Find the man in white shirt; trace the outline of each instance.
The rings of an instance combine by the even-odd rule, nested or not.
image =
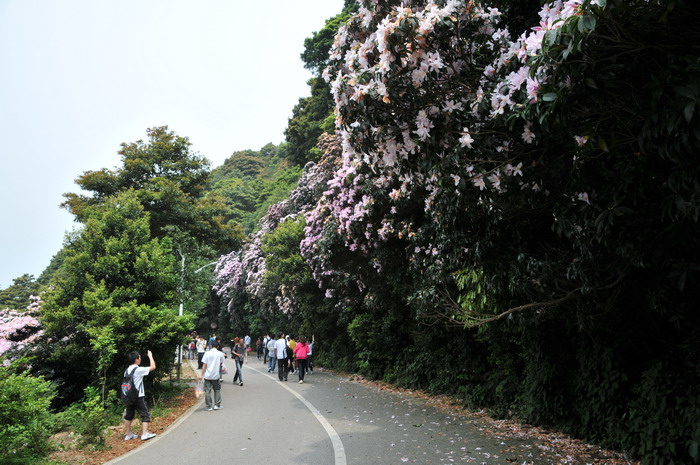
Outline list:
[[[141,439],[145,441],[156,436],[156,434],[149,432],[148,429],[151,419],[147,404],[145,400],[145,392],[143,384],[143,378],[156,369],[156,364],[150,350],[148,350],[147,355],[150,361],[149,367],[140,367],[141,361],[141,355],[136,351],[129,353],[130,366],[126,369],[125,374],[132,373],[133,382],[138,391],[138,397],[137,402],[126,406],[123,417],[124,420],[125,434],[124,440],[130,440],[139,437],[132,430],[131,425],[137,409],[139,412],[142,424],[142,430]]]
[[[221,345],[219,341],[214,341],[212,349],[205,353],[202,362],[202,367],[201,374],[198,375],[198,379],[204,379],[206,411],[221,409],[221,385],[220,380],[221,378],[220,369],[225,357],[221,349]],[[214,389],[214,404],[212,405],[211,390]]]
[[[278,369],[278,375],[279,381],[287,381],[288,374],[287,357],[287,351],[286,353],[287,344],[283,333],[281,333],[279,339],[275,343],[275,349],[277,361]]]

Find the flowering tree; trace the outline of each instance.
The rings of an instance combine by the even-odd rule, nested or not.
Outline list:
[[[263,250],[264,238],[273,233],[278,226],[286,221],[294,221],[314,206],[329,179],[337,168],[337,145],[333,136],[323,136],[319,145],[326,155],[319,163],[308,163],[296,187],[285,200],[269,207],[267,214],[259,221],[259,229],[241,249],[221,257],[215,271],[216,275],[214,288],[220,297],[224,297],[229,312],[235,312],[236,295],[245,294],[248,298],[256,300],[266,311],[279,310],[288,313],[294,308],[293,295],[285,284],[278,282],[275,286],[264,282],[267,273],[266,256]]]
[[[635,364],[614,349],[622,332],[631,338],[625,349],[655,360],[662,352],[687,361],[674,377],[698,377],[692,367],[698,353],[686,349],[697,331],[691,329],[697,316],[690,309],[698,291],[697,259],[700,173],[694,156],[700,144],[696,106],[700,92],[697,43],[697,11],[686,2],[577,0],[548,2],[538,13],[540,21],[519,28],[508,2],[447,1],[366,1],[337,36],[326,74],[334,94],[336,123],[343,145],[342,165],[319,202],[306,216],[307,228],[301,250],[329,299],[353,299],[362,309],[349,329],[367,337],[388,321],[377,316],[392,305],[386,294],[404,296],[404,316],[421,316],[460,326],[478,326],[505,318],[517,323],[511,335],[501,325],[485,332],[492,351],[504,350],[517,337],[524,353],[549,354],[548,362],[522,359],[524,376],[498,386],[512,398],[531,399],[523,415],[537,422],[568,422],[572,410],[545,407],[564,392],[552,388],[556,375],[577,363],[585,377],[604,371],[606,401],[596,398],[595,388],[584,383],[575,389],[586,419],[576,418],[588,435],[605,423],[636,453],[666,455],[673,451],[640,447],[639,436],[659,444],[684,443],[679,429],[670,434],[657,430],[642,432],[622,423],[626,406],[612,399],[633,398],[628,392],[646,389],[650,394],[668,384],[660,375],[667,362]],[[550,348],[556,334],[578,342],[567,350]],[[631,340],[648,337],[653,330],[658,349],[636,347]],[[646,388],[620,384],[614,377],[643,378]],[[554,352],[575,354],[574,360],[559,360]],[[682,397],[683,387],[661,388]],[[672,328],[663,323],[669,315],[679,323]],[[582,332],[595,342],[579,341]],[[640,424],[653,420],[639,415]],[[667,329],[659,339],[659,325]]]
[[[350,337],[333,355],[353,354],[353,367],[368,375],[425,387],[415,380],[429,370],[445,390],[455,389],[478,405],[490,405],[540,424],[563,425],[575,432],[659,462],[670,457],[687,462],[698,459],[697,407],[683,412],[681,405],[697,405],[697,318],[700,197],[700,169],[695,157],[700,144],[696,107],[700,94],[700,68],[698,64],[698,10],[686,2],[658,0],[568,0],[517,10],[528,2],[445,0],[367,1],[337,34],[325,75],[334,94],[336,127],[343,147],[337,168],[312,206],[302,209],[306,226],[300,249],[327,301],[326,309]],[[455,354],[473,364],[464,375],[419,347],[437,347]],[[276,288],[285,308],[295,308],[299,292]],[[267,263],[265,232],[261,234],[254,256]],[[440,322],[439,330],[425,324]],[[479,331],[460,331],[478,325]]]
[[[376,271],[383,266],[370,256],[392,237],[405,242],[406,259],[418,269],[429,267],[438,284],[447,281],[445,293],[436,288],[421,294],[442,315],[461,324],[482,324],[524,309],[553,307],[583,294],[614,287],[641,259],[638,240],[617,236],[616,225],[640,223],[632,215],[636,204],[649,195],[635,181],[658,160],[628,166],[621,184],[621,165],[664,135],[646,129],[655,110],[649,105],[639,116],[623,122],[606,106],[629,80],[627,75],[613,77],[607,63],[632,46],[618,30],[634,21],[649,20],[659,9],[650,10],[646,2],[559,1],[546,4],[539,13],[540,23],[525,32],[509,31],[505,13],[477,2],[451,1],[437,2],[364,2],[359,12],[338,34],[325,75],[331,83],[336,103],[336,123],[343,141],[343,164],[322,200],[307,218],[307,239],[302,248],[320,282],[329,281],[334,269],[320,239],[332,230],[349,250],[363,253]],[[692,108],[685,97],[677,103],[685,117],[679,128],[689,136]],[[694,208],[683,204],[672,214],[690,219]],[[671,178],[685,163],[664,166]],[[617,98],[623,111],[633,113],[632,103]],[[604,249],[609,262],[600,267],[600,249]],[[634,244],[634,250],[617,245],[619,240]],[[489,296],[489,309],[476,304]],[[608,80],[601,80],[601,67],[609,74]],[[659,189],[666,179],[648,189]],[[503,255],[519,258],[504,262]]]
[[[0,356],[5,356],[9,353],[19,352],[26,348],[39,339],[43,334],[40,323],[36,317],[38,315],[41,305],[41,299],[37,296],[32,295],[26,312],[19,312],[7,309],[0,311]],[[9,364],[9,359],[5,358],[4,365]]]

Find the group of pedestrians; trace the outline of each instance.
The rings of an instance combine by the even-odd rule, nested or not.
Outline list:
[[[314,340],[308,342],[305,336],[299,336],[296,342],[291,336],[280,333],[276,340],[268,335],[255,341],[258,358],[268,365],[268,373],[277,370],[279,381],[287,381],[289,373],[297,372],[299,384],[303,384],[307,371],[313,373],[312,357]],[[193,360],[196,351],[199,371],[197,378],[204,383],[206,411],[222,409],[221,386],[225,369],[225,360],[228,356],[223,352],[221,339],[212,334],[209,340],[192,332],[192,340],[187,344],[188,359]],[[123,417],[125,433],[125,441],[140,437],[130,427],[137,411],[140,415],[142,425],[141,440],[152,439],[156,434],[149,432],[150,414],[145,398],[143,378],[156,369],[156,365],[151,352],[148,350],[149,367],[141,367],[141,356],[137,351],[129,354],[130,365],[123,375],[130,373],[133,378],[138,394],[137,402],[126,406]],[[243,387],[243,367],[250,349],[250,336],[233,338],[231,346],[231,355],[235,363],[236,369],[232,382]]]
[[[313,368],[311,361],[313,345],[313,339],[309,344],[305,336],[300,336],[296,342],[291,336],[280,333],[278,339],[274,339],[268,336],[264,339],[265,349],[263,363],[265,363],[265,358],[269,359],[268,364],[268,372],[273,372],[277,370],[279,381],[287,381],[289,373],[297,372],[299,384],[303,384],[307,371],[313,373]]]
[[[205,407],[207,411],[218,410],[222,408],[221,401],[221,385],[223,381],[223,375],[226,374],[225,364],[225,360],[228,356],[223,352],[223,347],[220,338],[213,336],[208,345],[204,347],[204,351],[203,355],[199,360],[200,363],[198,367],[201,370],[197,377],[199,380],[203,380],[205,397]],[[235,363],[236,370],[233,379],[233,383],[243,386],[243,366],[247,358],[247,354],[249,345],[245,343],[250,340],[249,335],[244,338],[235,337],[231,342],[231,355]]]

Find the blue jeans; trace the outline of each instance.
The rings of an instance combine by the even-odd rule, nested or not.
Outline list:
[[[235,362],[236,368],[236,372],[234,376],[233,380],[234,384],[238,380],[241,384],[243,381],[242,374],[242,370],[243,362],[236,358]]]
[[[276,357],[270,355],[268,365],[268,370],[270,371],[274,371],[276,367]]]

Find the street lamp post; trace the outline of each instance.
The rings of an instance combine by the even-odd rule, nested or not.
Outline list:
[[[181,271],[180,290],[180,294],[181,298],[179,308],[179,317],[182,317],[184,314],[184,283],[185,265],[186,261],[185,256],[178,248],[178,252],[181,257]],[[178,373],[177,378],[179,381],[180,377],[180,366],[182,362],[182,344],[178,344],[177,357],[177,369]],[[214,265],[219,261],[215,261],[202,266],[193,272],[193,274],[197,274],[207,267]]]

